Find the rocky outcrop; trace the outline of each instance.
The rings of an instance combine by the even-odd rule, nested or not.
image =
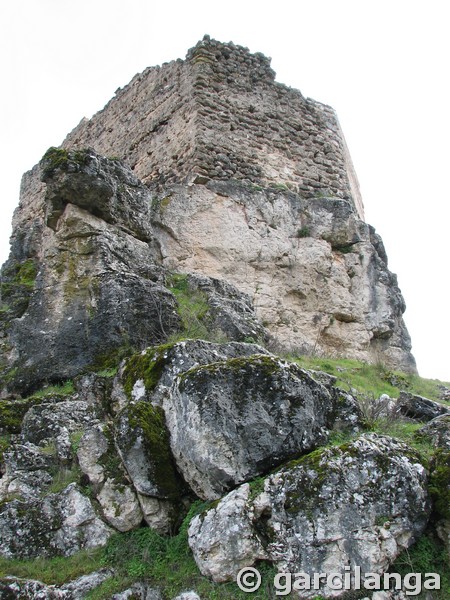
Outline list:
[[[396,410],[408,417],[418,421],[427,422],[433,420],[442,415],[450,415],[450,408],[438,402],[433,401],[427,398],[404,391],[402,391],[396,404]]]
[[[429,512],[429,501],[426,489],[426,472],[415,454],[402,444],[391,439],[371,434],[343,446],[318,451],[291,463],[256,484],[244,484],[226,496],[214,507],[193,519],[189,529],[189,542],[201,572],[216,581],[233,580],[242,567],[252,565],[258,560],[271,560],[281,572],[300,573],[344,573],[344,566],[360,566],[363,573],[383,573],[401,551],[409,546],[425,527]],[[321,591],[325,597],[339,597],[344,593],[325,588]],[[303,591],[298,597],[315,597],[318,591]]]
[[[17,598],[24,600],[82,600],[91,591],[113,575],[110,569],[104,569],[83,576],[60,587],[53,585],[46,585],[38,581],[28,580],[18,578],[8,577],[0,580],[0,597],[6,600],[13,600]]]
[[[163,263],[170,269],[207,274],[231,282],[252,297],[258,314],[275,338],[286,347],[299,351],[343,355],[374,362],[381,356],[391,367],[407,371],[414,370],[414,361],[410,354],[410,340],[402,319],[405,306],[394,275],[387,268],[386,254],[380,239],[373,229],[358,218],[347,201],[328,197],[307,201],[291,191],[276,189],[255,189],[250,186],[221,182],[211,182],[205,186],[172,186],[164,209],[154,216],[164,258]]]
[[[325,389],[297,366],[284,363],[271,356],[255,355],[250,357],[231,359],[193,368],[183,374],[177,386],[164,401],[164,405],[173,454],[185,479],[198,496],[205,499],[219,498],[229,489],[267,471],[284,461],[326,443],[333,405],[332,399]]]
[[[266,335],[252,308],[277,342],[286,348],[337,354],[375,362],[381,358],[392,368],[415,371],[410,340],[401,315],[406,308],[394,275],[388,270],[386,253],[379,235],[363,221],[358,189],[343,136],[332,109],[303,98],[300,93],[275,83],[267,59],[238,47],[205,39],[187,58],[159,69],[150,69],[138,77],[89,122],[83,122],[60,149],[50,148],[39,165],[24,176],[20,205],[15,215],[11,255],[2,272],[2,304],[4,383],[18,393],[28,393],[45,379],[63,380],[128,349],[138,350],[165,340],[182,325],[174,291],[168,289],[168,270],[191,275],[189,286],[201,291],[209,300],[209,327],[232,338],[259,340]],[[229,94],[233,109],[223,130],[222,116],[231,112],[228,104],[217,110]],[[120,118],[127,105],[127,126]],[[140,102],[146,107],[143,125]],[[233,146],[242,156],[231,156]],[[262,87],[255,93],[255,81]]]
[[[91,548],[105,545],[112,532],[96,514],[91,502],[78,488],[75,483],[71,483],[62,492],[48,495],[41,499],[24,501],[20,500],[13,500],[2,505],[0,509],[0,529],[1,533],[0,550],[0,555],[7,557],[29,558],[39,556],[70,555],[84,548]]]
[[[105,159],[92,151],[70,152],[55,149],[47,154],[38,170],[25,179],[21,204],[16,215],[11,256],[5,268],[2,286],[5,310],[2,314],[6,348],[4,381],[12,391],[31,392],[45,381],[61,381],[72,377],[90,368],[118,362],[121,354],[166,340],[169,335],[186,327],[178,308],[177,294],[195,294],[204,305],[200,333],[206,337],[208,330],[233,339],[264,339],[265,332],[255,315],[249,298],[229,284],[203,276],[181,276],[177,279],[161,266],[160,245],[154,234],[151,219],[153,199],[148,189],[139,182],[130,170],[117,161]],[[38,176],[46,181],[45,187],[36,185]],[[32,238],[25,244],[24,235]],[[34,226],[29,231],[31,218]]]
[[[424,398],[402,393],[394,414],[429,422],[417,435],[437,448],[428,474],[411,448],[391,438],[368,434],[340,446],[327,446],[338,437],[360,435],[366,424],[356,393],[336,388],[336,377],[303,369],[276,354],[311,352],[383,362],[391,368],[415,372],[409,336],[402,318],[405,305],[380,237],[363,219],[362,203],[348,152],[334,111],[276,82],[268,59],[245,49],[205,38],[183,60],[143,72],[90,121],[83,121],[60,148],[50,148],[38,165],[24,176],[19,207],[14,216],[11,254],[1,273],[0,352],[0,557],[21,559],[62,556],[105,545],[113,534],[151,526],[160,536],[174,533],[196,499],[210,503],[189,525],[190,544],[201,572],[215,581],[233,580],[240,567],[268,561],[282,572],[340,572],[347,565],[382,574],[421,533],[430,517],[437,531],[447,541],[448,408]],[[0,594],[33,598],[81,598],[113,572],[103,571],[59,588],[17,578],[0,581]],[[168,594],[143,580],[114,597],[159,598]],[[198,599],[195,590],[182,593],[175,600]]]

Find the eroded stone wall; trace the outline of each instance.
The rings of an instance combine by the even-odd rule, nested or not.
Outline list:
[[[261,54],[251,54],[247,49],[230,43],[225,44],[206,38],[189,51],[185,61],[179,60],[146,70],[117,93],[104,109],[89,120],[83,120],[64,142],[65,146],[92,147],[108,156],[117,155],[129,163],[144,183],[159,182],[205,182],[209,179],[228,179],[247,180],[257,185],[285,187],[297,192],[306,198],[330,196],[349,200],[363,218],[363,207],[353,167],[335,112],[330,107],[303,97],[299,91],[276,82],[269,59]]]

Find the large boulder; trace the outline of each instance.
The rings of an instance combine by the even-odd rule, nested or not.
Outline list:
[[[368,433],[355,441],[344,445],[320,450],[290,463],[256,484],[245,484],[232,491],[215,506],[192,520],[189,529],[189,543],[201,572],[215,581],[234,580],[241,567],[253,565],[259,559],[270,560],[281,572],[302,573],[344,573],[344,567],[361,566],[361,573],[383,573],[401,552],[421,534],[428,520],[430,505],[426,488],[427,475],[416,454],[408,446],[393,439]],[[304,591],[300,597],[308,598],[320,594],[325,597],[340,597],[344,593],[324,587],[319,591]]]
[[[272,356],[256,354],[248,357],[233,358],[194,367],[182,374],[166,396],[163,402],[173,455],[185,479],[198,496],[205,499],[217,498],[236,485],[268,471],[286,460],[324,444],[327,440],[329,420],[333,410],[333,401],[328,391],[297,365],[286,363]]]

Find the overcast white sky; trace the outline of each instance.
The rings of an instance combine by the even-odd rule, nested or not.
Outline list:
[[[368,220],[383,237],[392,269],[396,273],[408,307],[405,317],[421,375],[450,381],[449,339],[450,333],[448,257],[449,259],[450,185],[449,61],[448,4],[445,0],[410,1],[398,0],[280,0],[273,2],[246,0],[158,2],[141,0],[0,0],[1,132],[1,200],[0,263],[7,258],[12,213],[18,202],[21,174],[35,164],[50,145],[59,145],[67,133],[82,119],[101,109],[116,91],[146,67],[182,57],[206,32],[219,41],[231,41],[270,56],[279,81],[301,90],[306,95],[336,108],[359,178]]]

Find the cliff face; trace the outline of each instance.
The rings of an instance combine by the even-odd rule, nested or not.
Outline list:
[[[364,405],[354,389],[340,390],[333,375],[301,369],[298,357],[304,354],[338,356],[385,364],[382,384],[411,386],[414,378],[389,372],[387,367],[415,373],[415,365],[402,315],[405,305],[379,236],[363,219],[363,209],[349,155],[333,111],[274,81],[268,58],[205,38],[182,60],[144,71],[89,121],[83,121],[59,148],[50,148],[37,166],[24,176],[19,207],[15,214],[10,258],[2,268],[0,326],[0,558],[65,557],[112,542],[107,554],[111,558],[118,535],[153,529],[146,554],[169,547],[162,537],[179,530],[175,542],[211,582],[234,581],[240,568],[266,561],[279,571],[340,572],[349,565],[381,574],[422,534],[430,519],[441,537],[448,541],[448,512],[439,494],[448,471],[448,406],[408,393]],[[57,590],[39,582],[0,580],[0,594],[23,593],[21,598],[80,598],[113,574],[103,569],[91,577]],[[385,424],[398,417],[431,422],[421,434],[436,455],[428,473],[424,456],[393,437],[368,432],[382,415]],[[162,597],[144,584],[124,594]],[[323,598],[342,597],[344,593],[323,585]],[[328,447],[334,435],[348,440],[337,447]],[[281,351],[292,351],[293,363],[278,358]],[[206,502],[195,517],[195,501]]]
[[[275,82],[268,58],[233,45],[204,39],[183,60],[148,69],[136,77],[89,121],[83,120],[64,142],[63,149],[24,177],[21,201],[15,215],[11,257],[3,274],[11,290],[24,263],[34,270],[33,293],[17,312],[5,311],[4,319],[17,318],[7,329],[7,363],[11,369],[21,369],[25,387],[38,371],[41,379],[69,377],[118,347],[140,348],[166,338],[177,327],[173,299],[164,287],[167,271],[196,274],[227,282],[249,297],[260,321],[283,349],[351,357],[407,371],[415,371],[409,336],[401,316],[405,307],[395,276],[388,270],[386,254],[378,234],[362,220],[363,209],[354,172],[336,116],[330,108],[303,97],[300,93]],[[61,356],[61,366],[53,360],[50,368],[47,356]],[[67,339],[71,339],[72,354],[68,356]],[[6,293],[4,304],[11,306]],[[111,158],[106,159],[87,147]]]

